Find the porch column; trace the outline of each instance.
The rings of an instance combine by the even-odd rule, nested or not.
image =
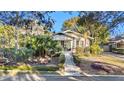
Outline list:
[[[75,38],[74,41],[74,47],[75,49],[77,45],[76,44],[77,42]]]
[[[73,48],[73,40],[69,41],[71,42],[71,52]]]

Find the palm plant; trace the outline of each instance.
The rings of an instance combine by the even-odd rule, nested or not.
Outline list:
[[[31,48],[35,51],[35,55],[37,56],[46,57],[44,56],[48,55],[49,51],[50,52],[54,53],[61,50],[61,47],[58,46],[58,42],[57,41],[53,41],[51,37],[47,35],[41,35],[39,36],[34,36],[28,41],[26,46],[29,48]]]

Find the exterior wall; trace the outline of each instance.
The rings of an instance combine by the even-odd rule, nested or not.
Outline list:
[[[73,33],[69,33],[67,32],[65,33],[59,33],[53,36],[53,40],[63,41],[64,43],[69,43],[70,45],[71,50],[74,51],[75,51],[75,48],[78,47],[87,47],[91,44],[90,43],[89,39],[86,39],[86,43],[85,41],[84,37],[83,39],[81,35],[76,33],[76,34],[72,32]],[[66,41],[67,41],[68,42],[66,42]],[[84,43],[85,43],[85,44],[84,45]]]
[[[117,43],[117,48],[124,48],[124,41],[121,41]]]

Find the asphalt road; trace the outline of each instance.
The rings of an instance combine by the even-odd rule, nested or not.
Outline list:
[[[17,74],[19,75],[11,76],[4,76],[0,77],[0,80],[3,81],[124,81],[124,76],[58,76],[60,75],[54,76],[44,75],[30,74]]]

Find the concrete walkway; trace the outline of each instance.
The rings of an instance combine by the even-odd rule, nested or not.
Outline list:
[[[64,65],[65,69],[64,76],[81,76],[80,72],[81,72],[80,68],[76,66],[73,60],[73,57],[71,52],[64,52],[65,56],[65,64]]]

